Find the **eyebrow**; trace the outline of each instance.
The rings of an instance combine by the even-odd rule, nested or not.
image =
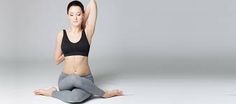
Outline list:
[[[71,13],[75,13],[73,12],[68,12]],[[75,12],[78,13],[82,13],[80,12]]]

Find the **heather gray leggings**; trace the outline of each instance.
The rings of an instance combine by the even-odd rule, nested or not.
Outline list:
[[[59,89],[59,91],[55,91],[52,93],[52,97],[54,97],[68,103],[73,103],[82,102],[89,98],[89,97],[94,96],[102,97],[102,96],[104,93],[104,91],[99,88],[94,84],[94,80],[92,74],[87,75],[82,77],[78,75],[69,75],[62,72],[59,77],[58,85]]]

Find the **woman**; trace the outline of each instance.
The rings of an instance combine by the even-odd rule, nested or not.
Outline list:
[[[83,4],[79,1],[73,1],[68,4],[67,9],[67,13],[70,23],[70,27],[58,33],[57,38],[55,52],[55,61],[57,65],[64,61],[64,67],[62,72],[59,78],[58,85],[59,91],[54,87],[47,89],[40,89],[33,91],[37,95],[50,96],[61,100],[68,103],[72,103],[81,102],[87,99],[92,96],[95,96],[105,98],[109,98],[115,96],[122,96],[122,91],[116,89],[116,90],[103,91],[103,90],[99,88],[94,84],[94,80],[92,75],[90,69],[88,62],[88,57],[90,46],[94,32],[96,23],[97,13],[97,7],[96,0],[90,0],[90,1],[85,11]]]

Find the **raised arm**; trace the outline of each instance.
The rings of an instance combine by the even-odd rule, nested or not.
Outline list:
[[[96,0],[90,0],[90,1],[85,10],[85,30],[90,39],[91,39],[94,33],[96,24],[97,14],[97,5]]]
[[[57,65],[64,61],[64,56],[61,49],[61,45],[63,34],[62,30],[61,33],[60,31],[57,35],[56,44],[54,56],[54,60]]]

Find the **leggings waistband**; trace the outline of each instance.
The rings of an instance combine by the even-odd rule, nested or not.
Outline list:
[[[81,77],[85,77],[92,76],[92,74],[91,73],[87,74],[89,75],[81,76],[77,74],[69,74],[62,72],[60,73],[65,76],[72,75],[76,75]]]
[[[81,76],[76,74],[69,74],[62,72],[61,71],[60,78],[58,79],[63,79],[64,77],[73,75],[83,77],[90,80],[94,82],[93,76],[90,72],[89,74],[85,76]]]

